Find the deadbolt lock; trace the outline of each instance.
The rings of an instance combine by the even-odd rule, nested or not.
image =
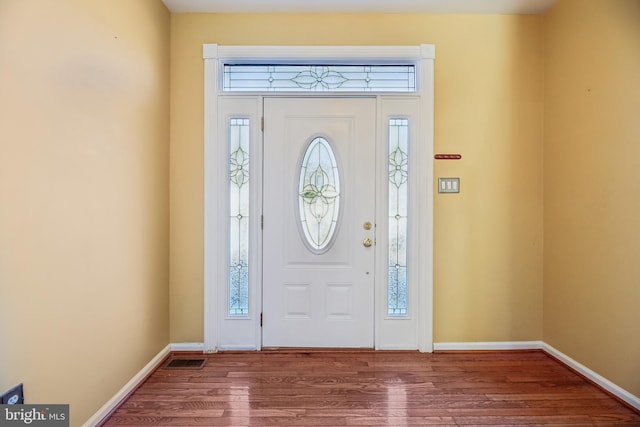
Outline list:
[[[366,230],[370,230],[372,227],[372,223],[368,221],[366,221],[365,223],[364,221],[363,228]]]

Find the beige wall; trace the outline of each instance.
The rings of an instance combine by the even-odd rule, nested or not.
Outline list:
[[[640,395],[639,271],[640,239],[639,155],[640,67],[640,4],[635,0],[561,0],[547,16],[381,15],[171,15],[158,0],[1,0],[0,9],[0,392],[24,381],[28,402],[72,403],[72,426],[82,423],[169,342],[203,341],[203,146],[202,43],[253,45],[413,45],[430,42],[437,46],[435,96],[435,151],[462,153],[461,162],[435,162],[435,176],[461,176],[462,194],[435,196],[434,334],[436,342],[461,341],[543,340],[635,394]],[[543,296],[543,201],[544,205],[544,301]],[[169,114],[169,69],[172,101]]]
[[[72,426],[80,425],[113,396],[135,374],[168,344],[168,228],[169,56],[170,16],[160,0],[1,0],[0,5],[0,392],[23,381],[27,403],[70,403]]]
[[[634,394],[640,396],[640,53],[640,3],[636,0],[563,0],[545,17],[546,35],[544,181],[544,340],[548,343]]]
[[[473,341],[536,340],[542,337],[542,179],[543,51],[542,18],[533,16],[397,15],[255,15],[173,14],[172,18],[171,113],[171,286],[171,342],[203,341],[203,75],[202,44],[243,45],[411,45],[430,43],[436,44],[435,95],[435,152],[454,152],[463,154],[463,161],[436,162],[436,176],[461,176],[462,193],[458,195],[437,195],[435,201],[435,305],[434,320],[436,341]]]

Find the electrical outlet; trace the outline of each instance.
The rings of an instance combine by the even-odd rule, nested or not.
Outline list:
[[[6,392],[0,396],[0,404],[24,404],[24,399],[23,384],[20,384]]]

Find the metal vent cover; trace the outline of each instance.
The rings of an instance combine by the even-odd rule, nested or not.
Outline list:
[[[199,369],[203,368],[206,363],[206,359],[200,359],[202,358],[194,359],[185,359],[179,358],[181,359],[172,359],[167,362],[164,367],[166,369]]]

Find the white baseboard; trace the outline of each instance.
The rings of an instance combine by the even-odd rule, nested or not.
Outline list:
[[[191,342],[193,343],[174,343],[170,344],[171,351],[178,352],[184,352],[188,351],[193,352],[204,352],[204,343]]]
[[[433,343],[434,351],[484,351],[507,350],[524,350],[543,349],[544,342],[540,341],[507,341],[503,342],[455,342]]]
[[[434,351],[476,351],[499,350],[542,350],[551,355],[607,391],[636,409],[640,410],[640,398],[632,394],[563,353],[542,341],[517,341],[515,342],[455,342],[433,343]]]
[[[545,343],[543,343],[542,349],[549,354],[587,378],[602,388],[625,402],[636,409],[640,411],[640,397],[634,395],[618,386],[570,357],[551,346]]]
[[[148,375],[168,356],[171,350],[170,345],[167,345],[124,386],[104,405],[91,417],[81,426],[86,427],[93,427],[97,425],[107,416],[133,391],[139,386],[141,382],[145,380]]]

